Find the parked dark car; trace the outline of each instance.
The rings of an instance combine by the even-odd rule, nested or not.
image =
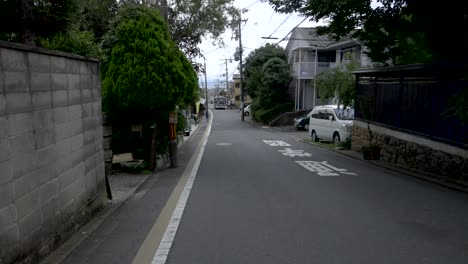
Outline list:
[[[300,117],[294,119],[294,126],[299,130],[304,130],[308,131],[310,118],[312,111],[310,111],[307,115]]]

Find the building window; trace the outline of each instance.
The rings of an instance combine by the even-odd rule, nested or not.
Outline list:
[[[235,83],[235,88],[240,88],[240,83]]]
[[[235,100],[238,101],[240,100],[240,96],[235,96]]]

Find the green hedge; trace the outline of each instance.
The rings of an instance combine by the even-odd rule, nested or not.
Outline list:
[[[293,108],[293,103],[291,102],[286,102],[288,103],[279,104],[270,109],[263,109],[253,110],[254,114],[253,116],[256,121],[261,122],[265,124],[267,124],[274,120],[274,119],[280,115],[285,112],[291,111]]]

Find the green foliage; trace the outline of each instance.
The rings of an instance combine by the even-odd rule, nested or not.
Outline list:
[[[94,37],[92,33],[87,31],[82,31],[72,30],[65,33],[59,33],[49,38],[39,38],[38,41],[39,46],[49,49],[90,57],[96,58],[100,58],[101,54],[98,45],[94,41]]]
[[[269,59],[263,66],[262,71],[263,75],[261,79],[261,83],[259,84],[257,96],[254,100],[258,102],[259,107],[265,109],[269,109],[276,106],[277,104],[286,102],[285,98],[288,98],[287,91],[288,84],[290,79],[289,73],[289,69],[287,63],[283,60],[277,57]]]
[[[183,132],[184,132],[185,128],[187,124],[187,121],[185,117],[182,113],[182,112],[179,111],[178,114],[178,122],[176,128],[176,129],[178,133]]]
[[[258,96],[260,88],[263,84],[262,85],[263,73],[263,67],[265,63],[269,60],[273,58],[278,58],[286,61],[286,54],[283,48],[277,45],[270,44],[266,44],[266,45],[255,50],[250,53],[245,60],[245,64],[244,69],[247,92],[253,99]]]
[[[33,1],[29,0],[2,0],[0,3],[0,39],[2,40],[34,44],[36,37],[48,38],[53,36],[58,33],[62,33],[66,32],[76,18],[77,10],[76,0],[37,0]]]
[[[209,39],[214,43],[223,44],[222,39],[222,35],[231,25],[231,21],[237,20],[241,11],[234,6],[234,0],[219,0],[215,1],[193,0],[174,0],[168,2],[170,7],[169,12],[169,22],[171,35],[178,47],[186,54],[188,58],[192,59],[202,55],[198,46],[201,42],[203,38]]]
[[[79,17],[76,23],[77,23],[79,29],[85,31],[92,32],[94,38],[96,43],[99,43],[102,39],[104,35],[110,28],[110,22],[116,14],[118,8],[118,4],[116,0],[79,0]]]
[[[221,90],[218,94],[218,96],[224,96],[225,97],[227,95],[225,90]]]
[[[336,96],[338,99],[338,105],[342,105],[345,107],[352,106],[355,96],[355,76],[351,73],[359,68],[359,64],[352,58],[349,62],[343,62],[337,67],[321,73],[317,75],[316,80],[316,84],[318,88],[318,92],[320,97],[325,98],[331,98]]]
[[[264,123],[268,123],[282,112],[291,110],[292,108],[288,93],[288,85],[290,81],[289,68],[286,62],[286,57],[284,49],[278,45],[266,44],[266,45],[250,53],[246,59],[245,70],[247,89],[248,94],[253,98],[252,108],[253,116],[256,120]]]
[[[111,29],[105,37],[103,42],[104,60],[102,69],[104,101],[106,109],[112,111],[118,109],[128,112],[139,113],[153,112],[157,110],[162,111],[171,111],[177,104],[188,103],[194,99],[198,88],[196,75],[191,64],[177,48],[171,39],[166,25],[158,11],[147,8],[143,6],[128,5],[121,8],[114,21]]]
[[[145,157],[149,158],[151,137],[150,125],[156,129],[157,153],[163,153],[167,152],[168,134],[168,112],[175,109],[176,105],[183,106],[191,105],[198,100],[199,90],[197,76],[192,65],[171,39],[165,22],[157,10],[140,5],[124,5],[119,10],[111,24],[109,32],[104,36],[102,44],[103,54],[103,61],[101,69],[103,84],[103,106],[110,119],[124,129],[135,123],[143,125],[143,148]],[[120,143],[128,147],[127,142]]]
[[[347,140],[343,142],[340,142],[338,145],[338,146],[343,148],[345,150],[351,150],[352,146],[352,142],[351,140]]]
[[[468,90],[463,91],[452,98],[451,99],[449,103],[449,108],[443,113],[443,117],[448,118],[454,117],[458,119],[463,125],[468,125]]]
[[[255,110],[254,103],[253,106],[254,120],[267,124],[274,120],[273,119],[277,117],[281,114],[285,112],[288,112],[292,110],[294,106],[293,102],[290,101],[285,103],[279,104],[271,108],[267,109],[263,109]]]
[[[377,5],[371,6],[374,1],[362,0],[337,1],[333,0],[314,0],[310,1],[296,0],[285,1],[281,0],[268,0],[277,12],[289,13],[297,11],[315,21],[325,20],[329,22],[327,26],[321,28],[319,33],[332,35],[337,39],[347,36],[359,37],[370,50],[369,56],[373,61],[388,64],[403,64],[433,62],[458,62],[467,60],[467,53],[460,54],[459,50],[464,50],[468,43],[465,32],[468,27],[468,19],[466,5],[463,1],[452,1],[447,4],[428,4],[424,1],[396,0],[387,0],[377,1]],[[449,45],[446,41],[451,40]]]
[[[194,63],[196,57],[203,57],[199,47],[203,39],[208,39],[215,45],[224,46],[222,35],[226,29],[232,28],[235,33],[238,24],[233,22],[238,20],[241,11],[234,6],[234,0],[218,0],[214,1],[194,0],[168,0],[168,21],[170,33],[177,46],[194,64],[194,68],[198,71],[203,71],[201,64]],[[152,8],[163,9],[161,0],[120,0],[121,3],[139,4]]]

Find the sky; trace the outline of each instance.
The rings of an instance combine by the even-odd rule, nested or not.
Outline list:
[[[295,26],[306,27],[314,27],[320,24],[306,20],[301,23],[305,18],[296,13],[288,14],[276,13],[269,4],[258,0],[235,0],[234,4],[237,8],[249,10],[242,14],[242,19],[248,20],[242,24],[242,44],[244,48],[243,58],[247,57],[249,53],[267,43],[276,43],[287,35]],[[225,58],[232,59],[232,63],[228,62],[228,71],[229,81],[231,81],[233,73],[238,73],[237,68],[239,62],[233,60],[233,55],[236,49],[239,45],[239,41],[231,38],[233,35],[231,30],[227,30],[223,36],[225,47],[212,46],[210,40],[204,40],[200,46],[202,53],[206,59],[207,70],[208,88],[212,88],[222,81],[221,85],[225,87],[225,82],[226,78],[222,75],[226,73],[226,67]],[[279,40],[270,40],[262,39],[262,37],[275,37]],[[279,43],[279,45],[285,47],[288,40]],[[204,61],[201,57],[197,62],[204,63]],[[203,81],[205,77],[201,77]]]

